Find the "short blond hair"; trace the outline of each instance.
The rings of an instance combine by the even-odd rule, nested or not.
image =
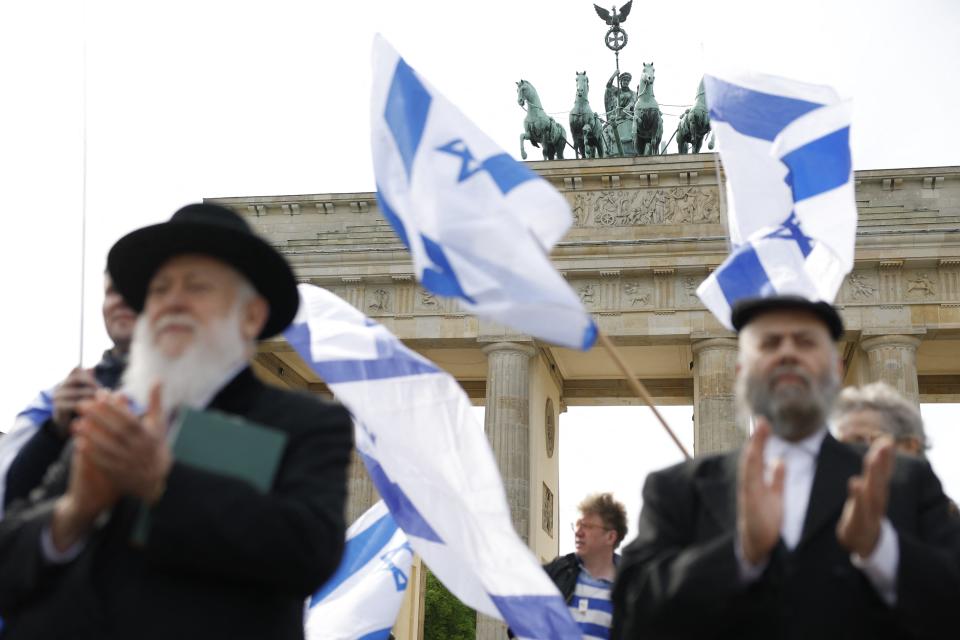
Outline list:
[[[619,545],[625,537],[628,530],[626,510],[623,504],[615,500],[611,493],[599,493],[587,496],[578,506],[578,510],[583,514],[595,514],[601,519],[605,527],[618,533],[615,548]]]
[[[891,436],[897,441],[901,441],[913,438],[919,442],[922,450],[929,447],[925,434],[922,417],[918,408],[895,389],[884,382],[875,382],[859,388],[849,387],[843,390],[836,403],[833,411],[834,419],[838,420],[848,413],[867,410],[876,412],[883,417],[883,431]]]

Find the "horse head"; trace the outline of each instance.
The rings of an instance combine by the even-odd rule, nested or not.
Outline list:
[[[576,72],[576,96],[578,99],[587,97],[589,89],[589,81],[585,71],[583,72]]]
[[[517,87],[517,99],[519,106],[524,107],[526,99],[524,94],[525,90],[525,87],[528,83],[522,79],[516,83]]]
[[[654,63],[653,62],[649,63],[643,63],[643,71],[641,75],[641,84],[649,85],[653,84],[655,80],[655,76]]]
[[[702,104],[705,105],[705,92],[704,81],[702,77],[699,83],[695,101],[698,105]]]

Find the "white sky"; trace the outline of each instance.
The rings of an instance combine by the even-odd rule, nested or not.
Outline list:
[[[82,364],[91,367],[108,344],[99,314],[101,277],[106,251],[119,236],[135,228],[166,219],[180,205],[206,197],[368,191],[373,189],[367,120],[372,35],[381,31],[412,65],[515,157],[524,114],[517,104],[515,82],[522,78],[534,83],[545,106],[565,127],[574,96],[575,71],[588,71],[593,109],[602,111],[603,86],[613,70],[613,55],[601,44],[605,29],[588,0],[489,0],[485,2],[352,2],[212,0],[167,0],[159,2],[9,0],[0,4],[0,195],[7,231],[0,235],[0,275],[4,303],[0,331],[6,337],[0,425],[6,425],[37,391],[58,381],[77,363],[80,349],[81,213],[86,202],[86,298]],[[825,0],[673,3],[638,0],[625,26],[631,40],[621,56],[621,69],[638,74],[643,60],[656,63],[656,96],[662,105],[690,104],[706,64],[737,66],[831,85],[854,100],[854,165],[859,169],[958,164],[959,129],[953,125],[960,98],[960,3],[949,0]],[[636,454],[659,466],[667,461],[646,438],[635,447],[610,447],[631,456],[608,467],[645,469]],[[620,429],[613,439],[641,432],[633,419],[612,418]],[[676,119],[667,117],[665,132],[672,132]],[[88,148],[84,165],[84,123]]]

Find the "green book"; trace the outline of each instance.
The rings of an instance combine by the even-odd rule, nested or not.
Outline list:
[[[206,411],[183,409],[171,431],[172,437],[172,453],[175,461],[217,474],[246,481],[262,493],[266,493],[272,485],[288,438],[286,433],[264,427],[239,417],[212,410]],[[137,546],[145,545],[150,527],[150,511],[144,504],[133,529],[130,541]]]

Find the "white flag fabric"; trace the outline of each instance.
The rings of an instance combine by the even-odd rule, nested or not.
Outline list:
[[[411,546],[384,504],[381,500],[363,514],[349,527],[344,555],[336,572],[310,599],[305,626],[306,640],[387,640],[402,604],[409,578],[413,554]]]
[[[16,456],[27,442],[35,435],[42,424],[53,415],[53,388],[42,392],[25,408],[16,416],[14,424],[10,431],[0,439],[0,519],[4,513],[4,502],[6,494],[6,480],[8,472]]]
[[[463,390],[451,376],[405,346],[387,330],[327,290],[300,283],[300,309],[294,322],[284,334],[287,340],[354,416],[357,449],[378,491],[413,548],[447,588],[464,603],[485,614],[505,620],[520,638],[580,639],[580,633],[559,592],[513,529],[506,497],[492,450]]]
[[[738,299],[788,294],[832,302],[853,263],[857,217],[849,137],[851,113],[848,103],[841,100],[832,88],[758,74],[743,74],[730,76],[706,75],[704,81],[708,105],[727,179],[729,233],[732,245],[731,255],[697,290],[702,301],[726,327],[731,328],[730,312]]]
[[[379,34],[373,48],[374,69],[371,133],[380,210],[412,254],[415,273],[422,286],[439,295],[455,297],[464,309],[528,334],[564,346],[587,350],[597,338],[596,326],[573,290],[552,266],[547,254],[573,223],[569,204],[548,182],[504,152],[453,105],[424,81]]]

